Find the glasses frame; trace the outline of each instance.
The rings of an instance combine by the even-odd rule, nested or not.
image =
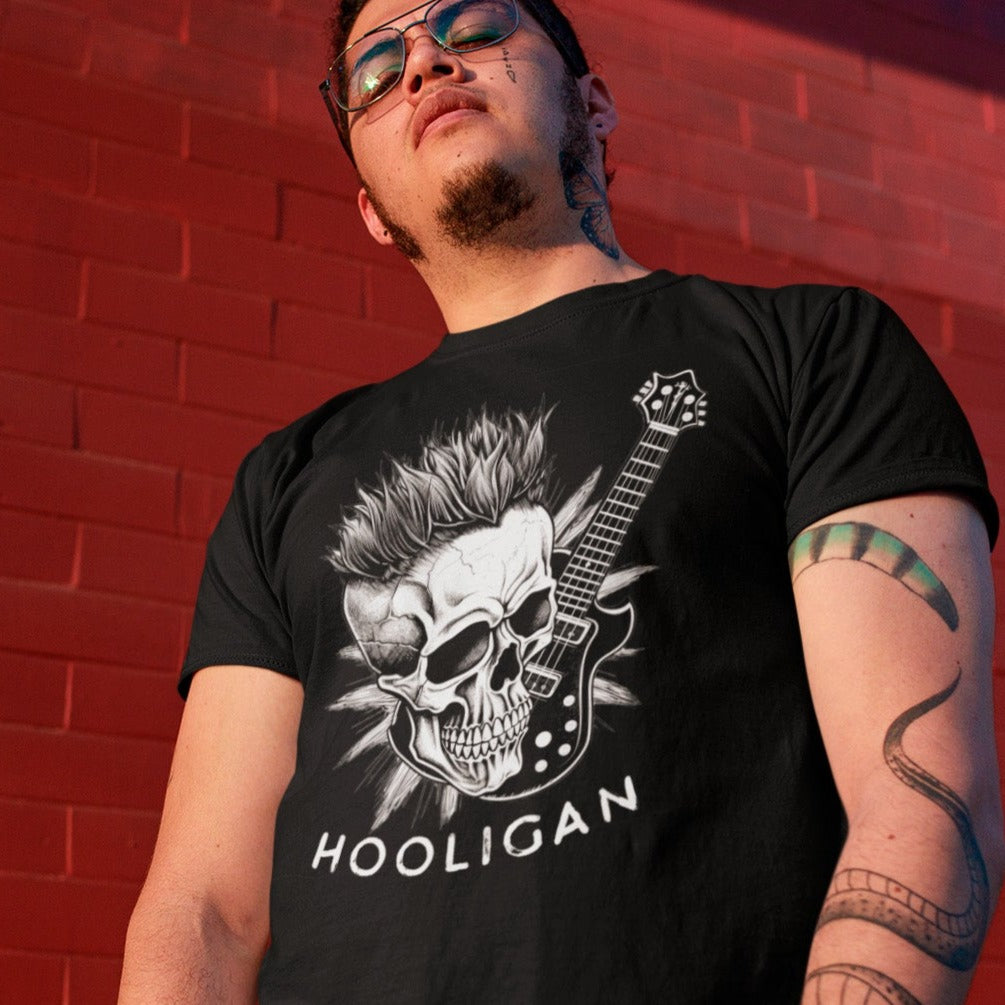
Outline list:
[[[341,132],[343,119],[338,110],[344,113],[360,111],[373,105],[393,90],[403,77],[406,57],[405,33],[416,26],[422,25],[438,47],[446,51],[461,55],[499,44],[512,36],[520,25],[520,12],[515,0],[506,0],[513,12],[513,28],[503,36],[486,43],[468,46],[462,49],[453,48],[440,41],[428,26],[428,17],[433,8],[442,3],[457,3],[459,0],[431,0],[402,13],[393,21],[408,16],[425,7],[425,12],[422,18],[414,20],[400,28],[389,22],[376,26],[343,50],[329,66],[327,76],[319,85],[320,92],[336,128]],[[351,106],[344,104],[331,80],[338,65],[343,62],[350,51],[374,34],[391,30],[397,34],[401,60],[401,69],[394,83],[372,100],[364,104]],[[465,0],[470,4],[478,0]]]

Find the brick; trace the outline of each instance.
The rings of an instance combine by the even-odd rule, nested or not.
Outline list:
[[[280,304],[276,315],[274,352],[278,358],[302,365],[349,375],[357,379],[354,384],[373,380],[388,370],[388,347],[393,345],[401,333],[400,329],[361,319],[294,305]],[[432,347],[426,344],[426,354]]]
[[[79,732],[169,740],[173,741],[177,735],[183,704],[176,690],[177,679],[174,673],[152,672],[98,664],[80,663],[74,666],[71,701],[70,727]]]
[[[699,230],[740,237],[739,199],[734,195],[716,192],[656,173],[640,170],[627,165],[618,175],[616,188],[612,191],[612,203],[616,208],[651,216],[654,205],[659,207],[659,219]]]
[[[936,295],[968,304],[1000,309],[1003,305],[1003,294],[1000,268],[983,266],[954,257],[946,257],[923,247],[888,243],[883,244],[882,267],[873,275],[879,282]]]
[[[192,403],[225,410],[232,413],[258,417],[281,423],[287,423],[313,409],[338,393],[358,383],[332,373],[273,360],[268,361],[194,346],[187,359],[187,400]]]
[[[73,571],[76,545],[77,525],[72,521],[11,510],[0,510],[0,539],[3,543],[0,553],[0,576],[58,583],[69,583]]]
[[[294,187],[284,187],[280,195],[280,237],[285,242],[332,251],[344,256],[383,263],[386,259],[386,249],[371,238],[363,223],[355,200],[324,195]]]
[[[977,172],[999,178],[1005,176],[1005,137],[996,135],[981,127],[929,115],[928,126],[928,142],[931,155],[935,158],[965,165]]]
[[[95,22],[91,72],[98,76],[123,80],[187,99],[222,106],[253,115],[268,116],[270,103],[267,69],[215,53],[194,49],[177,41],[141,32],[113,22],[100,20]]]
[[[1002,313],[988,310],[973,310],[961,305],[954,305],[952,324],[952,347],[954,351],[1000,363],[1005,359],[1005,318]]]
[[[86,138],[50,126],[0,114],[0,132],[4,137],[4,142],[0,144],[0,173],[15,177],[42,180],[72,191],[83,192],[88,188],[90,167],[90,155]]]
[[[843,174],[869,179],[873,178],[873,147],[869,142],[848,134],[843,134],[774,110],[760,107],[752,107],[750,112],[753,148],[788,159],[799,164],[820,167]]]
[[[191,271],[194,279],[247,291],[263,291],[276,300],[296,302],[336,310],[344,310],[346,303],[357,304],[362,280],[361,270],[339,259],[274,241],[193,225],[191,233]]]
[[[674,87],[678,80],[689,81],[735,98],[792,114],[796,112],[798,105],[796,75],[792,70],[753,62],[737,57],[735,52],[709,47],[697,55],[694,47],[671,38],[669,51],[660,69]]]
[[[48,732],[0,726],[0,794],[17,799],[42,800],[121,809],[159,810],[166,785],[173,745],[167,741]],[[47,948],[42,945],[29,945],[0,938],[0,945],[28,948]],[[82,948],[64,944],[62,948]]]
[[[79,584],[82,588],[192,604],[194,600],[204,556],[204,549],[200,543],[114,527],[85,524],[82,531]]]
[[[62,1002],[65,965],[64,958],[60,956],[0,950],[0,986],[12,1003],[53,1002]]]
[[[3,722],[48,727],[61,727],[64,721],[67,686],[67,664],[63,661],[0,651],[0,718]]]
[[[232,473],[246,453],[274,428],[273,424],[219,414],[206,410],[95,390],[81,392],[79,420],[81,446],[86,450],[223,475]]]
[[[295,70],[282,68],[276,70],[277,118],[280,123],[312,132],[320,137],[326,136],[332,129],[331,119],[320,96],[318,84],[324,75],[326,63],[320,48],[318,54],[312,61],[305,62],[306,66],[318,68],[307,75],[299,68]]]
[[[878,275],[882,259],[881,240],[865,230],[853,230],[806,217],[792,212],[752,201],[749,210],[751,240],[754,247],[788,255],[805,262],[817,263],[841,275],[860,281]]]
[[[875,94],[826,79],[810,76],[806,81],[807,110],[810,121],[885,142],[922,150],[926,142],[926,122],[928,115],[904,99]]]
[[[221,478],[197,472],[184,471],[181,478],[178,514],[178,530],[182,535],[204,542],[216,525],[230,495],[233,482],[232,478]]]
[[[327,134],[327,141],[306,137],[290,130],[268,127],[199,107],[193,107],[191,114],[190,156],[193,160],[246,172],[324,192],[335,193],[354,200],[359,187],[359,181],[351,164],[343,152],[333,126]]]
[[[620,86],[629,93],[638,93],[646,96],[640,110],[645,117],[641,122],[650,129],[649,146],[657,145],[663,150],[666,146],[672,128],[738,142],[741,136],[738,98],[724,95],[713,87],[677,79],[667,79],[654,76],[652,68],[642,69],[627,65],[618,66],[617,75]],[[616,130],[612,139],[612,146],[620,147],[619,134]],[[625,144],[626,153],[632,148]]]
[[[183,12],[183,0],[102,0],[111,16],[116,20],[165,34],[177,36],[181,27]]]
[[[190,14],[189,35],[191,44],[239,58],[281,68],[296,66],[317,66],[317,76],[320,81],[327,63],[325,38],[315,27],[285,18],[279,19],[269,9],[260,9],[243,4],[217,1],[212,4],[194,4]]]
[[[162,271],[179,271],[181,263],[181,229],[177,221],[76,197],[41,191],[26,185],[0,180],[0,233],[15,239],[63,251],[113,260]]]
[[[144,600],[92,593],[56,586],[0,581],[0,596],[3,600],[0,622],[5,643],[14,649],[49,656],[87,659],[172,670],[176,662],[178,640],[187,621],[180,607]]]
[[[859,52],[816,41],[804,33],[785,30],[749,19],[740,19],[736,31],[736,49],[743,61],[748,62],[752,56],[758,63],[767,60],[806,71],[808,75],[823,76],[862,87],[867,81],[866,60]]]
[[[100,322],[265,354],[268,350],[272,308],[267,298],[218,289],[189,281],[112,266],[104,263],[94,263],[90,271],[85,317]]]
[[[118,140],[153,149],[179,151],[181,142],[181,102],[72,73],[50,66],[7,60],[0,62],[0,109],[24,117],[64,127],[75,133]],[[75,142],[83,152],[78,155],[74,146],[69,148],[72,155],[79,156],[83,171],[87,170],[86,147],[78,137]],[[30,152],[19,150],[21,158]]]
[[[17,908],[0,913],[0,945],[22,950],[115,954],[121,951],[129,918],[137,893],[135,885],[0,875],[0,900]]]
[[[149,867],[158,830],[159,816],[156,812],[133,812],[89,808],[74,810],[72,856],[73,875],[84,878],[142,881]]]
[[[696,273],[731,282],[772,287],[801,282],[834,282],[837,277],[832,273],[806,263],[793,261],[790,256],[757,249],[748,249],[735,242],[696,233],[680,234],[677,243],[677,261],[673,270],[685,274]]]
[[[177,397],[177,346],[173,340],[23,311],[0,308],[0,356],[6,365],[17,370],[87,385],[121,388],[156,397]]]
[[[878,151],[879,172],[883,187],[923,198],[936,199],[942,204],[976,215],[996,218],[998,198],[993,181],[962,168],[935,162],[929,157],[881,146]]]
[[[942,215],[935,207],[909,198],[888,193],[875,184],[822,171],[816,173],[816,191],[818,214],[821,219],[866,229],[874,233],[891,237],[898,240],[939,248],[943,244]]]
[[[876,92],[908,100],[914,104],[972,122],[979,123],[983,121],[982,97],[978,91],[926,73],[876,61],[870,68],[871,83]]]
[[[0,832],[0,867],[3,871],[39,874],[64,875],[66,867],[66,808],[14,800],[0,799],[0,818],[3,822]]]
[[[667,45],[664,31],[637,31],[635,19],[625,19],[623,12],[616,14],[601,10],[595,5],[591,5],[587,11],[577,12],[576,29],[584,50],[592,62],[606,68],[610,57],[637,67],[648,68],[662,64]],[[624,98],[619,89],[619,106]]]
[[[74,1005],[103,1005],[116,1000],[121,974],[122,961],[120,957],[72,956],[69,962],[69,1001]]]
[[[642,168],[675,175],[690,183],[732,193],[741,193],[797,209],[807,210],[807,188],[804,170],[783,159],[758,153],[737,145],[695,135],[675,144],[668,144],[665,136],[647,120],[625,117],[621,122],[614,151],[627,163],[632,163]],[[616,182],[611,194],[616,198],[617,186]]]
[[[72,386],[40,378],[0,371],[0,434],[60,446],[72,446],[74,433],[74,394]]]
[[[262,234],[274,234],[276,222],[276,185],[257,178],[219,170],[173,157],[111,143],[99,143],[96,173],[96,190],[98,195],[118,202],[145,206],[168,212],[185,219],[189,218]],[[132,264],[143,266],[143,261],[135,260]]]
[[[946,236],[949,256],[960,256],[987,267],[999,267],[1005,260],[1005,229],[1000,222],[989,220],[981,220],[947,211],[945,215]]]
[[[0,302],[19,307],[30,307],[66,315],[74,315],[78,307],[81,269],[80,261],[68,255],[0,240]]]
[[[0,30],[0,44],[5,51],[21,54],[72,68],[79,68],[83,61],[88,32],[87,19],[75,12],[10,0]]]
[[[368,284],[366,288],[367,316],[374,321],[396,325],[404,325],[431,338],[442,334],[445,328],[442,316],[429,290],[411,267],[402,264],[395,267],[370,267],[368,271]]]
[[[0,468],[6,476],[0,480],[0,505],[153,530],[172,530],[174,525],[175,473],[165,468],[22,443],[0,440]]]

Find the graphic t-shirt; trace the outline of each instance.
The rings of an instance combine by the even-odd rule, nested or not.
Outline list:
[[[447,336],[427,360],[391,380],[343,394],[266,440],[246,458],[209,549],[181,689],[202,666],[239,663],[296,677],[306,691],[295,774],[278,810],[271,895],[272,937],[259,982],[262,1003],[798,1001],[813,929],[844,835],[844,821],[810,701],[787,563],[787,545],[809,524],[843,507],[907,492],[948,489],[971,497],[995,535],[997,514],[967,422],[930,362],[892,312],[863,291],[824,287],[746,288],[665,273],[570,294],[498,325]]]

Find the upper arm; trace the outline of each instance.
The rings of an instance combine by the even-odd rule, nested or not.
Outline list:
[[[907,711],[949,689],[960,678],[951,693],[911,720],[904,730],[903,745],[914,760],[957,793],[970,808],[977,837],[997,850],[1001,826],[991,696],[993,598],[987,536],[983,523],[971,504],[951,495],[925,494],[889,499],[854,507],[830,516],[797,538],[790,553],[796,602],[813,702],[837,785],[852,827],[859,816],[873,812],[887,822],[901,810],[923,820],[928,806],[887,764],[892,724]]]
[[[264,947],[268,932],[268,900],[275,818],[278,804],[294,770],[297,733],[304,694],[299,681],[265,669],[233,666],[203,668],[194,677],[184,711],[169,778],[160,830],[145,892],[156,896],[158,892],[210,907],[233,933],[249,945]]]

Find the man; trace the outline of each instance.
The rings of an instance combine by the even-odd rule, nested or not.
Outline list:
[[[569,24],[548,0],[442,0],[410,10],[398,0],[343,3],[334,19],[336,61],[322,89],[361,180],[359,210],[375,241],[400,247],[432,289],[451,332],[427,361],[390,381],[344,394],[265,441],[242,465],[230,503],[211,542],[181,688],[187,699],[154,862],[130,926],[121,1001],[270,1002],[799,1002],[962,1002],[997,894],[1003,857],[990,699],[991,595],[988,552],[998,518],[967,423],[921,351],[888,309],[862,291],[821,288],[757,290],[645,270],[620,251],[607,212],[603,148],[617,117],[607,84],[590,72]]]

